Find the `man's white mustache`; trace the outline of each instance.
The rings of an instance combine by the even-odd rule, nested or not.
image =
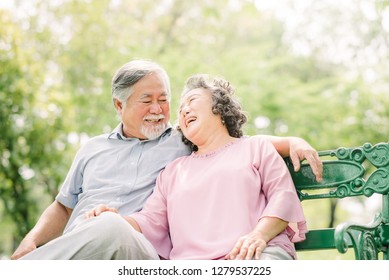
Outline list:
[[[161,114],[157,115],[149,115],[144,117],[143,120],[148,121],[157,121],[161,120],[165,118],[165,116]]]

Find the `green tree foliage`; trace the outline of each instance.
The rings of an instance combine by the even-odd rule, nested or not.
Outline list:
[[[68,143],[62,138],[66,137],[66,130],[63,124],[58,100],[45,84],[44,75],[44,62],[36,60],[32,49],[26,48],[27,42],[23,40],[21,30],[11,20],[7,13],[0,11],[1,26],[0,31],[0,129],[1,133],[0,144],[0,196],[3,212],[2,217],[11,219],[14,224],[13,231],[14,242],[18,244],[20,240],[35,223],[37,213],[42,210],[41,203],[47,204],[48,199],[52,199],[56,193],[58,186],[64,175],[63,171],[65,168],[61,162]]]

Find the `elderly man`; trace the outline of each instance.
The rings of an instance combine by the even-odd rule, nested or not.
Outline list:
[[[66,178],[54,202],[44,211],[34,228],[29,232],[11,257],[15,259],[158,259],[154,249],[142,234],[135,232],[131,226],[118,215],[106,214],[93,219],[85,219],[85,214],[100,204],[105,204],[117,210],[121,215],[128,215],[142,209],[144,203],[153,190],[157,176],[166,164],[179,157],[190,153],[190,149],[182,141],[181,134],[170,125],[170,82],[166,71],[157,63],[146,60],[133,60],[122,66],[115,74],[112,81],[112,94],[114,105],[121,119],[120,124],[110,133],[91,138],[77,153]],[[316,151],[303,139],[295,137],[279,137],[269,136],[277,150],[283,156],[291,156],[297,170],[301,160],[306,158],[319,180],[321,176],[322,167]]]

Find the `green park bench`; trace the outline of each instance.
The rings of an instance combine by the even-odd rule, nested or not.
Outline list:
[[[305,241],[295,244],[297,252],[332,249],[337,249],[340,253],[344,253],[350,248],[354,248],[355,259],[360,260],[378,259],[382,252],[384,261],[389,259],[389,143],[380,143],[373,145],[367,143],[360,147],[350,148],[342,148],[326,151],[319,151],[319,155],[323,161],[323,182],[317,182],[308,164],[303,163],[299,172],[294,172],[290,159],[286,161],[296,187],[297,192],[304,208],[304,201],[320,199],[341,199],[346,197],[363,196],[368,198],[375,194],[382,196],[382,206],[380,211],[373,217],[371,222],[365,225],[348,222],[344,222],[332,228],[309,229]]]

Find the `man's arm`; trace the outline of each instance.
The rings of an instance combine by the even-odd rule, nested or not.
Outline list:
[[[298,137],[283,137],[273,136],[267,135],[279,154],[283,157],[289,156],[291,158],[295,171],[298,171],[300,168],[300,162],[305,159],[311,167],[313,173],[316,177],[316,180],[320,182],[322,178],[323,167],[322,162],[318,155],[317,151],[307,142],[303,139]]]
[[[72,209],[68,208],[56,201],[54,201],[42,214],[34,228],[27,234],[11,257],[11,259],[18,259],[30,252],[36,249],[36,248],[61,235],[67,223],[72,212]]]

